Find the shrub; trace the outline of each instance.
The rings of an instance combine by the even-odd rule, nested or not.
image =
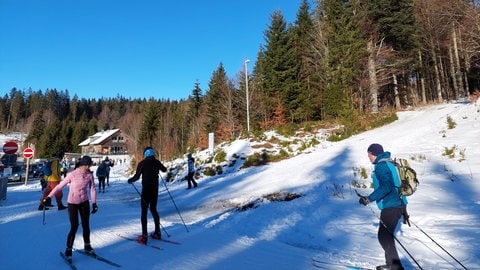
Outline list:
[[[296,130],[298,129],[297,125],[293,124],[287,124],[285,125],[280,125],[275,127],[275,131],[279,134],[288,137],[295,135]]]
[[[214,161],[218,163],[222,163],[222,162],[226,161],[226,152],[222,150],[216,154],[214,158]]]
[[[222,166],[218,165],[215,167],[215,170],[216,174],[221,175],[223,172],[223,170]]]
[[[252,155],[248,156],[242,167],[245,168],[253,166],[257,166],[264,165],[268,162],[269,158],[268,154],[265,152],[261,152],[263,153],[255,153]]]
[[[282,160],[289,158],[289,155],[287,151],[283,149],[282,148],[279,152],[279,154],[272,156],[268,157],[268,160],[274,162]]]
[[[203,171],[203,174],[207,176],[214,176],[216,174],[215,170],[211,167],[205,167]]]

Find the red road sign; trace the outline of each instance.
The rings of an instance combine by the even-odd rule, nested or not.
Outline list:
[[[28,147],[26,148],[25,148],[23,153],[23,157],[29,159],[27,158],[32,158],[34,154],[34,150],[32,148]]]
[[[18,148],[18,147],[17,143],[13,141],[8,141],[10,142],[6,142],[3,146],[3,152],[6,154],[15,154],[17,152]]]

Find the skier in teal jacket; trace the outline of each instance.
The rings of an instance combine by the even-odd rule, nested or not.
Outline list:
[[[372,176],[374,187],[374,191],[368,196],[361,196],[359,200],[360,204],[366,205],[372,201],[376,201],[378,206],[381,211],[380,216],[380,222],[378,232],[378,239],[380,244],[384,250],[385,254],[386,265],[378,266],[377,269],[390,269],[395,270],[404,269],[401,263],[395,244],[395,240],[394,233],[401,216],[405,213],[406,201],[398,194],[398,189],[395,185],[395,176],[398,180],[398,174],[393,164],[388,161],[391,155],[390,152],[384,152],[383,147],[379,144],[371,144],[367,150],[369,159],[374,165],[374,169]]]

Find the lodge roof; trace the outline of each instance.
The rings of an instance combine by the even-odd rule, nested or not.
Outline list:
[[[80,143],[79,146],[97,145],[101,144],[119,132],[120,132],[120,129],[110,129],[112,130],[107,130],[101,131],[96,133]]]

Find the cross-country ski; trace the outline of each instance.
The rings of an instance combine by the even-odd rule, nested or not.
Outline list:
[[[179,245],[182,243],[173,240],[162,238],[159,239],[151,237],[148,239],[152,239],[156,241],[172,244]]]
[[[77,268],[73,263],[72,258],[67,258],[65,254],[63,252],[59,252],[60,255],[66,264],[73,270],[77,270]]]
[[[85,252],[87,251],[81,250],[75,250],[78,252],[86,256],[90,257],[108,264],[116,267],[120,267],[122,266],[118,264],[99,255],[95,253]]]
[[[160,247],[159,246],[148,243],[147,244],[139,243],[137,240],[137,239],[121,235],[122,234],[117,234],[117,236],[125,240],[127,240],[131,242],[138,243],[136,244],[140,245],[153,248],[153,249],[162,250],[164,249]]]
[[[312,258],[312,263],[316,268],[332,270],[373,270],[376,268],[372,268],[360,266],[356,266],[348,264],[344,264],[342,263],[325,261],[314,258]]]

